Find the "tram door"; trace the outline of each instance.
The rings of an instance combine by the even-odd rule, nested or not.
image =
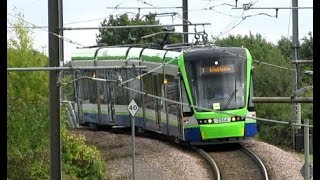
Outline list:
[[[160,130],[161,128],[161,111],[163,108],[163,104],[162,106],[161,100],[157,99],[155,99],[155,105],[156,109],[155,107],[156,122],[156,126],[157,130]],[[159,82],[163,82],[163,75],[161,74],[154,74],[156,75],[152,75],[154,76],[155,88],[155,95],[159,97],[161,97],[162,93],[161,95],[162,88],[161,87],[161,83]]]
[[[112,122],[111,104],[110,83],[111,82],[97,82],[98,84],[98,89],[99,97],[98,95],[99,102],[98,100],[99,119],[99,123],[100,125],[104,125],[109,123]],[[106,79],[110,79],[110,70],[100,70],[98,76],[99,78]]]
[[[180,107],[179,105],[175,103],[167,102],[166,104],[168,119],[168,126],[174,125],[170,128],[171,127],[168,128],[169,132],[170,135],[177,136],[181,136],[182,132],[181,133],[182,127],[182,125],[180,111]],[[168,76],[166,76],[166,85],[165,83],[166,91],[166,98],[172,100],[180,102],[180,81],[178,77]]]
[[[90,123],[96,123],[98,119],[96,115],[98,114],[97,105],[97,91],[96,82],[86,79],[82,79],[76,82],[75,81],[76,93],[76,97],[77,105],[76,110],[79,124]],[[76,71],[75,74],[75,78],[80,78],[84,76],[88,76],[91,77],[93,73],[93,71],[84,70],[82,71]]]
[[[157,99],[153,97],[148,96],[144,96],[145,109],[145,113],[144,117],[145,121],[145,127],[146,129],[155,130],[159,130],[161,127],[160,107],[160,101]],[[143,84],[144,92],[147,94],[151,94],[157,96],[161,96],[160,93],[159,81],[159,75],[155,73],[153,73],[147,75],[143,77]]]
[[[81,100],[83,96],[82,94],[83,92],[83,87],[81,86],[83,83],[81,85],[81,81],[77,81],[74,83],[75,93],[75,97],[76,105],[75,109],[77,117],[78,124],[82,124],[86,123],[84,121],[83,115],[82,100]],[[82,75],[80,71],[78,70],[74,72],[74,79],[78,78]]]

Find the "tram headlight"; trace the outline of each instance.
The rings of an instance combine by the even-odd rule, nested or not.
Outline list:
[[[208,123],[212,123],[212,119],[208,119]]]
[[[204,120],[204,123],[207,123],[207,120]]]
[[[232,116],[231,121],[235,121],[236,119],[237,118],[233,117]]]
[[[199,123],[202,124],[202,120],[199,120]]]

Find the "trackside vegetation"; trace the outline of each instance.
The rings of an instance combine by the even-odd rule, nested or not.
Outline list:
[[[48,72],[40,71],[30,71],[28,72],[9,72],[7,82],[7,130],[7,146],[8,162],[7,167],[8,171],[8,179],[49,179],[50,173],[49,135],[48,82]],[[63,179],[104,179],[106,175],[104,163],[101,159],[99,151],[93,146],[86,145],[84,137],[72,135],[66,128],[66,115],[64,109],[62,109],[62,131],[61,135],[62,141],[62,157]],[[14,28],[8,41],[7,48],[7,67],[42,67],[48,65],[48,58],[43,52],[33,49],[32,34],[28,29],[24,28],[25,24],[23,20],[19,20],[11,23]],[[23,18],[22,14],[18,14],[19,18]]]

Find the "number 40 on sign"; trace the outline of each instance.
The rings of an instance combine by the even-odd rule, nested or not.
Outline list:
[[[139,108],[135,101],[133,100],[135,99],[132,99],[127,108],[129,112],[131,115],[131,116],[135,116],[135,115],[137,112]]]

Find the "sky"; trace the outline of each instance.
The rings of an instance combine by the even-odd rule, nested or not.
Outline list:
[[[275,44],[282,36],[288,37],[292,36],[292,17],[291,10],[287,9],[279,9],[278,13],[278,17],[271,17],[276,15],[276,10],[254,9],[244,11],[241,9],[233,9],[228,5],[222,5],[225,3],[235,6],[235,0],[188,0],[188,10],[189,8],[188,20],[193,23],[211,23],[211,25],[204,26],[205,31],[209,34],[209,40],[213,37],[219,36],[221,38],[226,37],[231,34],[234,35],[248,35],[250,31],[253,34],[259,33],[268,41]],[[178,7],[182,7],[182,0],[114,0],[110,1],[106,0],[93,0],[89,1],[69,0],[63,1],[63,15],[64,27],[98,27],[103,20],[111,14],[118,15],[128,12],[129,17],[133,17],[138,11],[138,9],[107,9],[107,7]],[[8,0],[7,4],[8,22],[17,20],[11,16],[21,12],[24,16],[24,20],[38,26],[48,26],[48,0]],[[85,46],[96,45],[96,36],[98,30],[76,30],[74,31],[64,31],[64,36],[72,41]],[[313,9],[299,9],[299,38],[300,40],[310,32],[313,32]],[[237,6],[242,8],[242,5],[251,2],[255,4],[251,7],[291,7],[291,0],[238,0]],[[32,29],[33,32],[32,36],[35,48],[43,51],[48,55],[48,35],[47,28],[43,29]],[[80,45],[64,42],[64,57],[65,61],[69,61],[74,50]],[[141,9],[140,14],[147,14],[150,12],[164,13],[171,12],[176,12],[182,15],[182,8],[174,8],[172,9]],[[159,17],[160,24],[182,24],[182,18],[177,15],[172,17]],[[304,7],[313,7],[313,0],[299,0],[299,6]],[[263,15],[249,17],[241,22],[242,16],[255,15],[260,13],[266,13],[271,16]],[[194,32],[194,26],[189,26],[189,32]],[[197,26],[197,31],[203,31],[203,26]],[[182,32],[182,27],[176,27],[176,32]],[[12,33],[9,27],[7,37],[11,37]],[[194,37],[190,34],[189,42],[194,41]],[[212,7],[213,10],[207,10]]]

